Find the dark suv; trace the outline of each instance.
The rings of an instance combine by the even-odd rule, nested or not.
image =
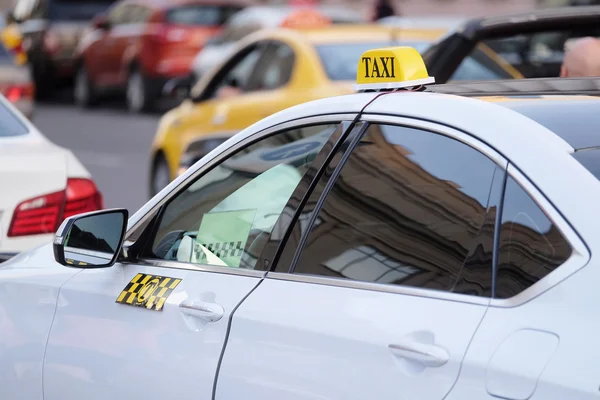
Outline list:
[[[97,14],[106,10],[113,4],[115,0],[18,0],[12,13],[13,17],[19,25],[24,38],[24,44],[27,51],[32,74],[36,88],[36,93],[40,96],[45,96],[58,85],[72,83],[74,72],[74,55],[83,32],[89,25],[89,21]]]

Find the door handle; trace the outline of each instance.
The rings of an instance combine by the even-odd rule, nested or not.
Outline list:
[[[223,317],[224,313],[223,307],[215,303],[211,303],[200,301],[194,301],[184,300],[179,306],[181,313],[185,315],[202,319],[208,322],[215,322],[219,320]]]
[[[395,344],[390,344],[389,347],[393,355],[397,357],[409,359],[410,360],[419,362],[428,367],[439,367],[445,364],[449,361],[450,357],[449,353],[445,348],[432,344],[421,343],[412,339],[408,339]]]

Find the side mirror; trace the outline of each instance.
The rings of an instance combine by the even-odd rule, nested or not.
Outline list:
[[[167,81],[162,90],[163,96],[172,99],[176,99],[180,100],[189,97],[192,86],[192,76],[188,77],[183,77],[173,78]]]
[[[107,30],[110,28],[110,24],[107,17],[103,14],[100,14],[93,18],[92,23],[93,28],[101,30]]]
[[[112,266],[116,261],[120,253],[127,227],[128,213],[127,209],[110,209],[80,214],[67,218],[61,225],[55,235],[53,243],[54,257],[57,262],[63,265],[87,268],[99,268]]]

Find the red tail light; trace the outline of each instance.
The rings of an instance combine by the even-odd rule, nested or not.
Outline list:
[[[22,85],[15,85],[7,86],[2,88],[2,93],[10,102],[14,103],[24,98],[29,99],[33,98],[33,92],[34,90],[32,84],[24,84]]]
[[[65,195],[64,191],[61,191],[27,200],[21,203],[16,207],[7,236],[10,237],[23,236],[55,232],[62,220],[62,213],[64,205]]]
[[[103,200],[101,194],[92,180],[81,178],[68,178],[66,190],[38,197],[21,202],[15,209],[7,236],[12,237],[50,233],[54,233],[65,218],[81,213],[103,209]]]
[[[64,218],[74,215],[86,212],[98,210],[103,208],[103,199],[101,194],[92,180],[79,178],[70,178],[67,183],[66,196],[66,202],[64,212]]]

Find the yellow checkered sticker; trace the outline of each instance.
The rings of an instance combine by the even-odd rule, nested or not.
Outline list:
[[[181,279],[138,273],[129,283],[117,298],[116,303],[138,307],[143,307],[150,310],[162,311],[164,304],[171,293],[181,281]]]

